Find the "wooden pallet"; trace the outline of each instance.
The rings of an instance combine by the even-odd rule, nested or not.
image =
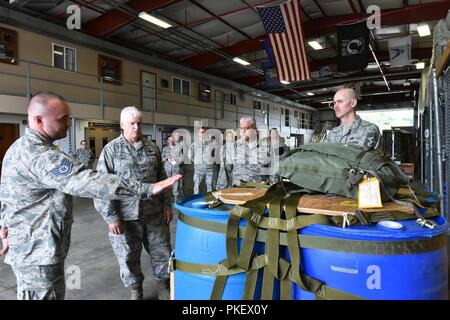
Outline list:
[[[356,200],[340,196],[317,194],[319,195],[303,195],[299,200],[297,211],[302,213],[315,214],[337,215],[350,214],[354,214],[358,209]],[[239,205],[244,203],[250,200],[258,198],[263,196],[267,190],[263,188],[231,188],[220,190],[214,193],[214,196],[226,204]],[[359,209],[360,211],[367,212],[378,212],[395,211],[413,214],[413,208],[411,207],[399,205],[393,202],[383,202],[383,208],[363,209]]]

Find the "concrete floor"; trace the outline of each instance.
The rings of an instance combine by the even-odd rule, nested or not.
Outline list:
[[[81,280],[80,289],[66,289],[66,299],[71,300],[118,300],[129,299],[129,290],[123,287],[119,274],[119,267],[107,236],[108,229],[106,223],[95,210],[92,199],[74,198],[74,223],[72,229],[72,239],[69,254],[66,260],[66,271],[74,270],[72,266],[80,267]],[[16,299],[15,285],[16,279],[9,265],[3,263],[4,258],[0,257],[0,300]],[[145,276],[144,285],[144,299],[157,299],[157,285],[152,275],[149,256],[144,250],[141,256],[142,268]],[[175,229],[177,214],[174,209],[174,221],[170,224],[172,245],[174,247]],[[66,274],[66,279],[71,275]]]
[[[66,289],[66,300],[129,300],[129,291],[123,287],[119,274],[119,269],[107,235],[107,225],[95,210],[91,199],[74,198],[74,217],[75,221],[73,225],[71,246],[66,263],[66,270],[72,266],[79,266],[81,273],[81,289]],[[3,263],[4,258],[0,257],[0,300],[10,300],[16,299],[15,286],[15,277],[10,267]],[[157,285],[153,278],[148,255],[144,250],[141,257],[143,271],[145,276],[144,285],[144,299],[151,300],[157,298]],[[174,220],[171,224],[171,233],[172,247],[174,247],[177,214],[174,209]],[[66,278],[70,275],[66,274]]]

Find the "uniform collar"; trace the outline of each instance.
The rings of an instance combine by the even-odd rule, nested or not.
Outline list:
[[[122,133],[120,136],[120,139],[123,145],[124,144],[126,146],[131,148],[131,150],[135,150],[135,151],[139,150],[143,147],[147,145],[148,145],[148,141],[147,141],[143,138],[142,138],[136,143],[132,145],[132,144],[127,141]]]
[[[258,147],[258,143],[257,140],[251,141],[253,142],[248,143],[241,139],[240,138],[238,143],[242,145],[246,145],[249,149],[253,149]]]
[[[38,140],[41,142],[42,142],[53,145],[53,141],[39,132],[35,130],[28,127],[25,130],[25,135],[33,139]]]
[[[355,120],[354,120],[349,128],[345,128],[342,122],[340,126],[342,130],[344,135],[349,134],[347,133],[354,132],[360,126],[361,122],[361,118],[357,115],[356,116]]]

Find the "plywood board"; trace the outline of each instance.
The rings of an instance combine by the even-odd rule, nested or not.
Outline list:
[[[230,188],[228,189],[224,189],[213,193],[214,196],[219,199],[223,202],[227,204],[239,205],[244,203],[250,200],[258,198],[264,196],[264,195],[268,189],[264,188]]]
[[[297,208],[297,211],[302,213],[334,215],[353,214],[358,210],[356,201],[349,198],[338,196],[316,195],[305,195],[300,198]],[[365,209],[359,209],[360,211],[367,212],[375,212],[398,211],[413,214],[413,208],[399,205],[393,202],[383,202],[383,208]]]
[[[315,214],[337,215],[350,214],[354,214],[358,210],[356,200],[340,196],[332,196],[320,194],[318,195],[303,195],[299,200],[297,211],[302,213]],[[231,188],[227,189],[221,190],[213,193],[215,197],[227,204],[239,205],[244,203],[247,201],[261,197],[266,193],[267,189],[263,188]],[[367,212],[378,212],[395,211],[413,214],[413,208],[399,205],[393,202],[383,202],[383,208],[365,209],[360,209],[360,211]]]

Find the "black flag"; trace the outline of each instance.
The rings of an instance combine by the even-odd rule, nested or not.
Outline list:
[[[337,26],[338,59],[338,71],[341,72],[357,70],[365,68],[368,64],[369,46],[369,29],[367,28],[366,21],[362,21],[357,23]]]

